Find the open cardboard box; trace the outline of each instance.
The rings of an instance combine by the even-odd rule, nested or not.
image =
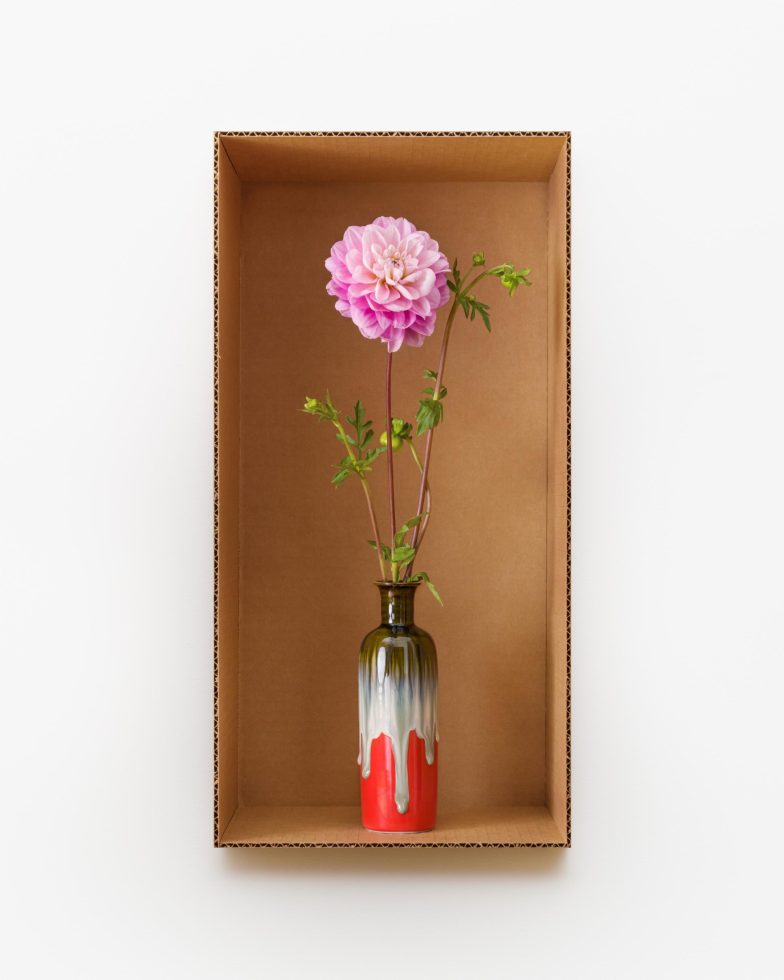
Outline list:
[[[215,143],[215,846],[570,846],[569,617],[569,133],[381,134],[216,133]],[[494,279],[482,284],[480,297],[492,307],[493,333],[459,315],[449,350],[445,423],[435,434],[431,475],[434,518],[417,567],[430,572],[446,602],[443,610],[421,589],[415,618],[436,639],[440,669],[439,819],[436,831],[418,835],[378,835],[361,829],[358,802],[356,672],[360,639],[379,622],[375,564],[361,491],[351,480],[336,490],[328,483],[340,453],[331,430],[299,412],[304,396],[330,394],[344,411],[359,397],[383,429],[384,345],[364,340],[350,321],[339,316],[326,292],[325,258],[348,224],[365,224],[380,214],[409,217],[465,268],[479,248],[491,264],[508,261],[531,268],[533,285],[510,298]],[[442,310],[435,335],[420,351],[405,347],[395,359],[394,413],[413,419],[424,368],[435,366],[446,312]],[[398,513],[403,519],[416,511],[414,465],[397,455]],[[375,475],[379,506],[383,500],[383,467]]]

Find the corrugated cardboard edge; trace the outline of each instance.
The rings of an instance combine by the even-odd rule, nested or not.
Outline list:
[[[251,848],[402,848],[570,848],[572,841],[571,675],[572,671],[571,593],[571,537],[572,485],[571,474],[571,240],[571,131],[228,131],[215,131],[214,136],[213,229],[214,251],[213,274],[213,396],[214,402],[213,435],[214,531],[213,554],[213,839],[214,847]],[[219,534],[218,401],[219,395],[218,354],[218,167],[221,138],[230,136],[261,137],[314,137],[321,136],[344,137],[390,136],[405,137],[563,137],[566,142],[566,370],[567,503],[566,672],[566,737],[567,823],[565,843],[474,843],[414,841],[410,842],[346,843],[264,843],[224,843],[220,840],[218,784],[219,774],[218,713],[219,676],[218,665],[218,570]]]

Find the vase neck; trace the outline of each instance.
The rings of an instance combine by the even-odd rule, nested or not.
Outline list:
[[[414,598],[418,583],[407,584],[379,582],[378,586],[381,600],[381,625],[396,626],[405,626],[412,625],[414,621]]]

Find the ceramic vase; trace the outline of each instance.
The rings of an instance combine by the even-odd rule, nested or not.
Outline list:
[[[393,833],[432,831],[436,822],[438,751],[437,706],[438,671],[435,645],[431,636],[414,624],[414,603],[417,584],[380,582],[381,624],[362,641],[358,674],[360,749],[359,755],[362,823],[367,830]]]

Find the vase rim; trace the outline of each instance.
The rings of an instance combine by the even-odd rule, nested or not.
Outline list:
[[[390,581],[376,580],[375,583],[379,588],[394,588],[415,589],[422,583],[418,581],[414,582],[394,582]]]

